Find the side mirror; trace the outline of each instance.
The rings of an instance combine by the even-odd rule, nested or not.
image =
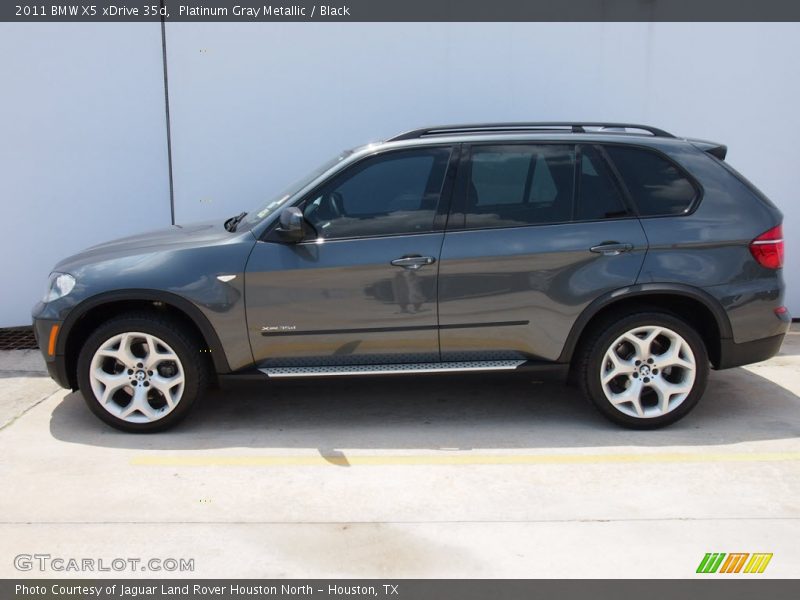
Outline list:
[[[287,207],[281,211],[279,219],[279,226],[275,231],[281,240],[290,243],[296,243],[301,241],[305,236],[305,220],[302,211],[296,207]]]

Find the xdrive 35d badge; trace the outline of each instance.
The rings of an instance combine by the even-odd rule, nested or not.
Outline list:
[[[33,310],[35,330],[51,376],[63,387],[80,390],[93,413],[112,426],[135,433],[162,430],[184,418],[204,389],[221,375],[258,374],[268,383],[273,378],[485,371],[529,371],[531,378],[557,377],[574,382],[605,417],[624,427],[655,429],[687,415],[703,394],[709,371],[765,360],[777,353],[791,320],[784,301],[782,213],[759,191],[725,162],[725,145],[675,136],[649,126],[600,123],[498,123],[424,128],[343,153],[261,207],[226,220],[173,227],[98,245],[58,263],[52,272],[45,298]]]

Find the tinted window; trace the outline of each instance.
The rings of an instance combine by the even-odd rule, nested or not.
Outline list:
[[[593,220],[624,217],[628,214],[622,195],[616,184],[607,164],[598,151],[593,146],[581,146],[581,165],[579,191],[576,213],[576,220]]]
[[[690,208],[696,194],[694,187],[679,171],[672,163],[653,152],[635,148],[609,145],[606,149],[623,179],[637,205],[640,215],[645,216],[682,214]]]
[[[545,145],[511,145],[507,146],[474,146],[471,153],[471,167],[466,205],[466,227],[473,228],[518,226],[568,221],[571,217],[574,181],[574,150],[572,146]]]
[[[352,167],[316,194],[305,206],[304,213],[308,221],[315,226],[320,237],[335,238],[399,234],[431,231],[450,154],[450,148],[432,148],[389,153],[367,159]]]

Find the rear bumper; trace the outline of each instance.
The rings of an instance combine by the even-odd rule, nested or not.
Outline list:
[[[777,354],[785,337],[785,333],[773,336],[742,343],[736,343],[731,339],[722,339],[720,347],[720,359],[716,369],[725,369],[758,362],[766,360]]]

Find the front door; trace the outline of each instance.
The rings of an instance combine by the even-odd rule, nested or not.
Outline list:
[[[295,244],[261,241],[256,244],[246,267],[246,297],[248,330],[253,351],[258,367],[285,367],[435,362],[439,360],[436,288],[439,255],[444,236],[441,199],[447,196],[445,181],[449,182],[451,147],[434,147],[388,152],[362,159],[318,188],[299,204],[308,222],[318,233],[311,239]]]

